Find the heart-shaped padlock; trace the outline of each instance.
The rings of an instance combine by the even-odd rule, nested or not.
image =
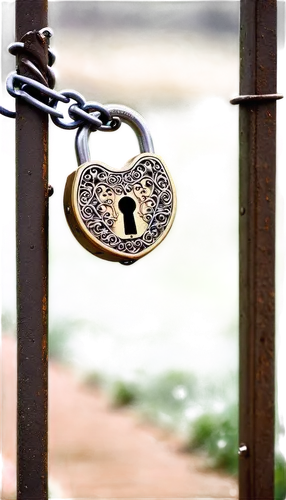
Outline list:
[[[76,139],[76,149],[78,161],[80,167],[68,177],[65,188],[64,201],[65,212],[68,223],[72,232],[81,245],[93,254],[107,260],[120,262],[124,264],[131,264],[151,251],[163,240],[169,231],[173,222],[176,204],[176,197],[173,182],[162,159],[154,153],[152,138],[143,119],[139,114],[127,107],[119,105],[106,106],[112,117],[118,117],[135,131],[139,144],[141,153],[127,162],[121,170],[113,170],[104,163],[97,161],[89,162],[89,154],[88,139],[90,131],[89,125],[83,127],[78,131]]]

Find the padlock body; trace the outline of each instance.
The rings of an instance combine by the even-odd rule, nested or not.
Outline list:
[[[101,258],[113,261],[133,261],[142,257],[154,249],[165,237],[169,231],[173,222],[176,208],[176,198],[174,185],[169,173],[161,158],[155,154],[143,153],[130,160],[121,170],[112,170],[102,162],[86,162],[68,177],[65,188],[64,203],[66,217],[71,230],[76,238],[88,251]]]

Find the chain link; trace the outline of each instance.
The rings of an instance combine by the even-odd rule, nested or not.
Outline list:
[[[94,129],[100,129],[104,124],[108,124],[112,119],[110,114],[102,105],[95,103],[87,103],[81,94],[73,90],[65,90],[60,92],[60,94],[66,97],[68,101],[73,100],[75,103],[70,104],[68,110],[68,114],[72,121],[68,121],[64,119],[63,114],[59,117],[52,115],[51,117],[54,124],[64,129],[74,129],[88,123],[92,125]],[[53,110],[56,110],[59,102],[58,98],[51,99],[50,105]],[[88,113],[87,110],[92,111],[96,113]]]
[[[65,130],[74,130],[80,126],[90,122],[93,126],[93,130],[97,130],[103,132],[116,132],[121,126],[121,120],[116,117],[112,117],[105,107],[98,103],[94,102],[86,102],[82,95],[74,90],[62,90],[58,92],[35,80],[26,76],[19,75],[17,71],[13,71],[7,76],[6,83],[6,90],[12,95],[19,96],[23,99],[39,109],[49,114],[54,125],[59,128]],[[40,93],[51,98],[49,104],[44,103],[29,93],[29,88],[37,90]],[[61,104],[67,108],[66,113],[59,108]],[[5,108],[10,114],[10,120],[15,113]],[[75,121],[75,116],[81,117]],[[105,120],[99,119],[99,116]],[[17,85],[17,80],[20,84]]]
[[[51,114],[62,117],[60,113],[53,109],[48,105],[31,95],[31,89],[34,89],[38,91],[43,95],[54,98],[65,103],[69,102],[68,98],[39,82],[28,77],[22,76],[15,73],[11,73],[8,77],[6,83],[6,87],[8,92],[13,98],[20,97],[27,102],[31,104],[45,112]]]
[[[86,102],[84,97],[75,90],[65,90],[58,92],[31,78],[19,75],[15,72],[9,75],[6,82],[6,87],[9,94],[14,98],[19,97],[44,112],[50,115],[53,123],[59,127],[67,130],[74,129],[87,124],[91,124],[92,130],[111,131],[117,130],[121,126],[121,121],[118,117],[112,116],[106,107],[99,103],[95,102]],[[67,112],[71,120],[67,121],[62,113],[57,108],[60,103],[69,104]],[[15,118],[16,113],[8,110],[0,106],[0,114],[10,117]]]
[[[0,114],[1,114],[6,117],[11,118],[16,118],[16,112],[12,111],[11,111],[7,109],[2,106],[0,106]]]
[[[51,117],[54,124],[64,129],[74,129],[81,125],[82,120],[76,120],[71,117],[73,121],[69,122],[65,121],[62,113],[59,117],[51,113]],[[69,104],[71,99],[76,102],[79,106],[83,106],[85,102],[84,97],[79,93],[75,91],[71,90],[65,90],[60,92],[60,95],[63,95],[66,99]],[[60,102],[58,98],[53,98],[50,103],[51,108],[55,111],[57,107],[59,102]],[[69,117],[70,116],[69,109],[68,110]],[[72,105],[68,107],[70,108],[72,106]]]
[[[86,102],[82,109],[87,112],[91,113],[100,112],[102,116],[106,119],[98,130],[103,131],[116,131],[121,125],[121,120],[119,116],[115,115],[108,109],[109,105],[103,106],[102,104],[95,102]],[[98,129],[95,127],[91,127],[89,130],[94,131]]]

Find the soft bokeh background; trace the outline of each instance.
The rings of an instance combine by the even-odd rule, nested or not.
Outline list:
[[[208,450],[215,459],[231,444],[225,467],[232,471],[236,468],[236,457],[238,338],[238,108],[229,104],[229,99],[238,93],[239,77],[239,2],[218,2],[214,0],[201,2],[50,2],[50,25],[55,31],[50,45],[56,54],[56,89],[75,88],[88,100],[104,103],[118,102],[133,107],[145,117],[152,132],[156,152],[165,159],[177,187],[178,208],[173,228],[161,246],[131,267],[102,261],[87,253],[73,237],[65,220],[62,201],[66,177],[77,168],[74,146],[75,131],[64,131],[50,124],[50,181],[56,192],[50,200],[50,357],[71,365],[83,379],[96,380],[120,404],[136,402],[138,410],[161,425],[167,425],[188,439],[190,429],[200,425],[198,418],[204,415],[216,415],[214,426],[219,425],[217,415],[228,414],[233,426],[223,436],[215,437]],[[15,314],[14,157],[14,122],[1,117],[1,166],[2,260],[2,307],[5,333],[12,330]],[[278,106],[278,189],[277,272],[278,310],[277,319],[279,355],[282,359],[285,352],[283,303],[286,297],[284,280],[285,258],[284,246],[285,222],[283,201],[285,181],[285,149],[284,145],[285,105],[282,100]],[[118,168],[139,151],[133,132],[124,125],[113,134],[95,133],[90,137],[91,157]],[[8,72],[14,70],[14,61],[5,48],[13,39],[13,2],[2,2],[2,87]],[[284,30],[284,2],[279,2],[279,92],[285,93]],[[285,397],[279,389],[279,416],[285,415]],[[1,102],[13,109],[14,102],[3,90]],[[278,390],[283,379],[283,360],[279,365]],[[286,452],[282,432],[278,444]]]

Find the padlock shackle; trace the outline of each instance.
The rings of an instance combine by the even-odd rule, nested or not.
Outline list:
[[[154,147],[151,135],[147,125],[143,117],[138,113],[132,109],[126,106],[118,104],[110,104],[104,107],[106,107],[112,117],[119,117],[121,121],[129,125],[135,133],[139,143],[140,153],[154,153]],[[90,160],[90,151],[88,142],[92,124],[88,124],[79,128],[76,135],[75,144],[76,153],[78,164],[81,165]]]

